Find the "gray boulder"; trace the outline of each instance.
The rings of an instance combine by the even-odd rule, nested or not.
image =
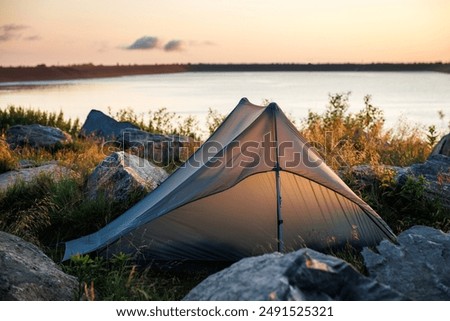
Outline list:
[[[210,276],[193,289],[183,300],[321,300],[402,300],[406,298],[384,285],[362,275],[347,263],[337,258],[308,249],[301,250],[283,255],[279,253],[268,254],[256,257],[246,258],[236,263],[224,270]]]
[[[106,196],[114,200],[121,201],[127,200],[134,192],[150,192],[163,182],[168,176],[167,172],[163,169],[152,164],[146,160],[134,155],[123,152],[114,152],[100,163],[89,177],[87,183],[88,196],[92,199],[96,198],[101,193],[105,193]]]
[[[444,155],[450,157],[450,133],[443,137],[433,149],[430,155],[430,157],[436,155]]]
[[[74,174],[73,171],[63,166],[61,166],[56,163],[49,163],[41,166],[35,167],[29,167],[21,168],[17,170],[7,172],[0,174],[0,191],[4,190],[20,181],[27,182],[31,181],[40,175],[49,175],[53,178],[57,180]]]
[[[44,301],[59,300],[73,300],[78,290],[78,283],[77,279],[62,272],[57,265],[40,250],[36,246],[10,234],[0,231],[0,301],[10,301],[14,300],[27,301],[46,300]]]
[[[358,189],[362,189],[368,186],[373,186],[377,180],[380,172],[385,172],[383,173],[391,172],[397,177],[404,174],[407,170],[407,168],[397,167],[399,166],[380,165],[376,168],[370,165],[358,165],[351,168],[351,172],[350,173],[354,181],[354,183]],[[348,173],[344,171],[338,172],[341,178],[345,178]]]
[[[424,163],[414,164],[408,167],[401,167],[381,165],[376,169],[369,165],[361,165],[353,167],[351,172],[356,189],[363,189],[368,186],[374,185],[377,180],[377,172],[392,171],[396,182],[399,186],[403,186],[407,182],[408,178],[412,178],[416,180],[422,177],[425,179],[424,190],[424,196],[431,201],[439,201],[446,210],[450,211],[450,157],[441,154],[437,154],[429,157]],[[346,173],[340,173],[342,177]]]
[[[415,226],[400,234],[397,239],[399,244],[397,245],[387,241],[382,241],[377,248],[377,253],[366,248],[362,252],[370,276],[411,298],[415,300],[450,300],[450,234],[425,226]]]
[[[157,164],[166,165],[172,163],[183,162],[188,158],[195,147],[195,143],[193,139],[189,137],[180,135],[166,135],[150,133],[137,129],[132,129],[128,128],[121,131],[119,141],[125,149],[133,149],[134,152],[138,152],[140,156],[149,160]]]
[[[119,138],[121,130],[131,128],[138,129],[138,127],[133,124],[129,122],[119,122],[100,111],[96,110],[91,110],[88,115],[85,122],[82,127],[80,131],[80,136],[93,136],[101,138],[108,140],[112,139]]]
[[[58,147],[60,147],[72,142],[71,136],[67,133],[57,128],[34,124],[32,125],[16,125],[9,128],[6,133],[6,139],[11,149],[24,146],[30,146],[34,148],[43,148],[52,149]]]
[[[426,181],[424,195],[432,201],[436,200],[440,201],[445,208],[450,211],[450,157],[439,154],[429,157],[426,162],[412,165],[398,175],[397,180],[399,184],[403,185],[407,180],[408,176],[417,178],[423,176]]]

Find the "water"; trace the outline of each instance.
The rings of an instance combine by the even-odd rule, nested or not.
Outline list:
[[[425,125],[436,124],[438,129],[445,130],[445,122],[439,119],[437,111],[443,111],[446,115],[446,122],[450,117],[450,74],[427,72],[231,72],[227,73],[215,72],[191,72],[174,74],[146,75],[77,80],[0,83],[0,109],[10,105],[37,108],[50,111],[63,111],[66,117],[79,117],[82,122],[91,109],[97,109],[107,113],[109,107],[113,113],[122,108],[131,107],[138,114],[164,107],[181,115],[195,115],[203,126],[208,108],[217,109],[220,113],[228,114],[243,96],[256,104],[262,104],[264,100],[274,101],[285,111],[298,120],[306,118],[308,111],[324,112],[330,94],[350,91],[350,110],[355,112],[363,108],[363,97],[368,94],[372,95],[373,104],[383,110],[386,120],[386,127],[394,127],[400,117],[405,118],[410,122]]]

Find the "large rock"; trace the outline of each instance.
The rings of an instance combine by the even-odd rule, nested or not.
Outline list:
[[[399,175],[403,175],[407,170],[407,168],[397,167],[399,166],[380,165],[376,167],[369,165],[358,165],[351,168],[351,174],[353,182],[357,189],[363,189],[369,186],[373,186],[378,179],[381,172],[385,173],[392,172],[394,176],[398,177]],[[345,170],[337,173],[343,178],[348,174]]]
[[[421,226],[415,226],[400,234],[397,239],[399,244],[396,245],[388,241],[382,241],[377,248],[377,253],[366,248],[362,253],[370,276],[415,300],[450,300],[450,234],[429,227]]]
[[[69,175],[73,175],[73,171],[63,166],[61,166],[56,163],[49,163],[41,166],[35,167],[31,167],[21,168],[17,170],[6,172],[0,175],[0,191],[4,190],[20,181],[27,182],[31,181],[40,175],[48,175],[55,179],[61,179]]]
[[[10,301],[15,300],[27,301],[46,300],[73,300],[78,290],[78,283],[77,279],[62,272],[54,262],[35,246],[15,236],[0,231],[0,301],[6,300]]]
[[[35,124],[31,125],[17,125],[10,127],[7,131],[6,136],[7,142],[12,149],[23,146],[30,146],[34,148],[40,148],[53,149],[72,142],[71,136],[67,133],[57,128]]]
[[[369,165],[361,165],[353,167],[351,172],[355,185],[355,189],[363,189],[368,186],[376,184],[378,177],[378,173],[382,172],[391,171],[397,184],[404,186],[409,177],[417,180],[422,176],[424,179],[424,196],[431,201],[437,201],[443,206],[444,210],[450,211],[450,157],[441,154],[437,154],[429,157],[424,163],[414,164],[408,167],[401,167],[381,165],[376,168]],[[345,175],[341,172],[341,176]]]
[[[444,155],[450,157],[450,133],[443,137],[433,149],[430,155],[430,157],[436,155]]]
[[[127,200],[134,192],[148,192],[154,189],[164,181],[168,176],[167,172],[163,169],[152,164],[146,160],[134,155],[123,152],[114,152],[100,163],[89,177],[87,184],[88,196],[92,199],[97,197],[101,193],[105,193],[106,196],[114,200],[121,201]]]
[[[156,164],[165,165],[172,163],[182,162],[186,160],[195,148],[195,143],[193,139],[189,137],[180,135],[166,135],[150,133],[137,129],[128,128],[120,131],[120,139],[119,141],[125,149],[133,149],[134,153],[138,152],[140,156],[150,160]]]
[[[407,181],[407,177],[413,177],[417,178],[423,176],[426,181],[424,188],[425,196],[432,201],[437,200],[443,205],[444,209],[450,211],[450,157],[439,154],[428,157],[425,163],[414,164],[407,168],[398,175],[397,179],[398,183],[402,185]]]
[[[80,131],[81,136],[94,136],[102,138],[106,140],[115,139],[120,137],[121,130],[131,128],[138,129],[138,127],[133,124],[129,122],[119,122],[100,111],[96,110],[91,110],[87,117],[87,118]]]
[[[347,263],[337,258],[308,249],[302,249],[298,251],[283,255],[278,253],[274,253],[256,257],[246,258],[234,264],[230,267],[209,277],[202,282],[187,295],[183,300],[332,300],[401,300],[406,298],[388,287],[362,275]]]

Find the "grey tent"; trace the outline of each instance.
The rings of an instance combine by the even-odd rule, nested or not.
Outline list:
[[[212,136],[190,157],[188,161],[157,188],[129,210],[97,232],[66,243],[65,260],[76,254],[83,254],[102,249],[110,254],[119,252],[137,253],[149,260],[202,260],[233,261],[246,257],[274,251],[291,251],[305,246],[320,250],[331,248],[349,243],[358,246],[374,245],[385,239],[395,240],[395,236],[385,222],[342,181],[319,157],[275,103],[265,106],[257,106],[243,98]]]

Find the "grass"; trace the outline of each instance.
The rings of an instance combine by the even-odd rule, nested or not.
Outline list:
[[[78,118],[73,121],[71,119],[65,120],[62,110],[58,113],[54,112],[49,112],[28,108],[26,108],[9,105],[5,110],[0,109],[0,134],[5,132],[10,127],[16,125],[22,125],[39,124],[45,126],[57,127],[73,135],[79,132],[80,126]]]
[[[0,137],[0,174],[9,171],[16,169],[18,166],[18,158],[9,148],[5,140]]]
[[[328,165],[342,173],[347,184],[381,215],[396,234],[418,223],[445,230],[450,230],[450,217],[444,211],[439,200],[429,200],[424,193],[426,182],[423,178],[409,179],[401,186],[395,182],[393,172],[382,165],[406,166],[425,160],[439,136],[435,126],[425,129],[402,122],[394,129],[385,130],[382,110],[373,105],[370,96],[365,97],[362,109],[356,113],[348,113],[348,92],[330,95],[329,104],[323,113],[312,112],[299,124],[299,130],[316,148]],[[108,152],[95,140],[74,138],[73,142],[56,150],[38,150],[27,147],[10,150],[3,135],[0,140],[0,173],[19,168],[20,160],[29,160],[38,165],[52,160],[72,170],[72,174],[59,178],[48,175],[40,175],[29,183],[19,182],[0,192],[0,229],[19,236],[39,246],[56,261],[60,260],[61,254],[59,245],[63,242],[96,231],[122,213],[144,196],[138,192],[126,202],[117,202],[101,194],[95,199],[87,199],[86,194],[86,182],[96,165],[102,161]],[[76,257],[61,265],[65,271],[78,277],[81,283],[75,299],[118,300],[179,300],[193,287],[208,275],[209,271],[183,272],[173,270],[163,271],[151,267],[140,267],[126,255],[121,254],[108,259],[88,255]],[[189,117],[182,119],[164,108],[149,114],[147,123],[129,108],[115,114],[117,120],[133,122],[144,129],[165,134],[177,133],[193,137],[200,136],[195,118]],[[75,135],[80,127],[78,121],[64,120],[63,114],[49,113],[10,106],[4,110],[0,110],[0,132],[5,132],[11,125],[36,123],[58,127]],[[347,248],[332,254],[351,263],[362,273],[366,273],[361,255],[353,249]],[[370,184],[362,185],[355,179],[351,168],[361,164],[370,164],[374,172],[374,177]],[[209,109],[207,127],[212,133],[225,117],[216,111]]]
[[[349,244],[346,244],[344,248],[337,250],[332,250],[329,254],[341,259],[351,264],[357,271],[366,276],[368,276],[368,272],[366,268],[364,263],[364,259],[360,251],[359,251],[354,248]]]
[[[210,273],[207,270],[194,272],[190,271],[176,272],[164,271],[148,266],[144,268],[138,266],[125,254],[120,253],[107,260],[101,257],[91,257],[87,255],[72,257],[68,263],[63,265],[63,270],[68,273],[75,276],[79,279],[80,283],[76,299],[97,300],[180,300],[194,287]]]

